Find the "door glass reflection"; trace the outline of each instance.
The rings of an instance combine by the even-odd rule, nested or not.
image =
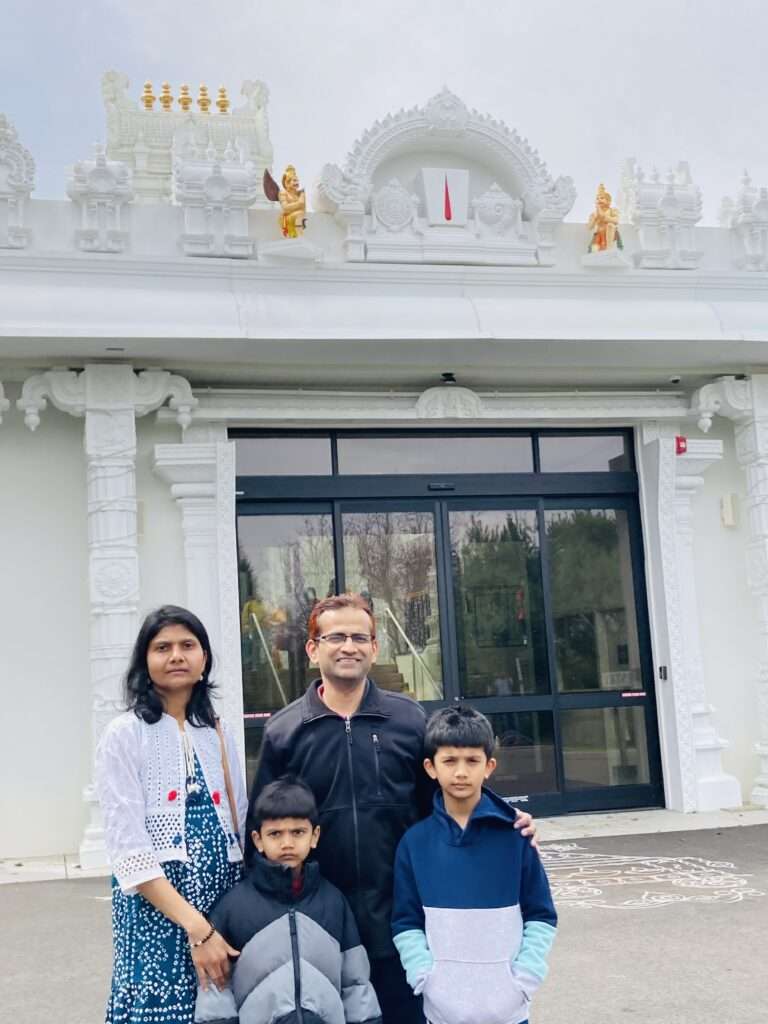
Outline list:
[[[566,788],[573,789],[642,784],[649,783],[649,770],[644,711],[641,706],[569,710],[561,712],[561,728]]]
[[[257,772],[264,732],[263,727],[245,728],[245,766],[246,784],[248,792],[250,793]],[[265,719],[264,724],[269,719]]]
[[[550,554],[552,609],[555,637],[557,686],[563,692],[606,690],[642,690],[640,655],[636,619],[628,518],[624,511],[611,509],[564,509],[545,512],[545,522]]]
[[[627,472],[632,468],[625,435],[543,435],[539,438],[540,472]]]
[[[315,601],[333,591],[334,567],[331,517],[327,515],[266,515],[240,517],[238,521],[238,549],[244,703],[245,714],[279,709],[301,695],[312,676],[305,651],[307,617]]]
[[[460,685],[464,696],[507,696],[548,691],[539,544],[536,512],[532,510],[485,510],[450,512],[451,553],[453,565]]]
[[[379,654],[371,675],[379,686],[406,694],[422,701],[441,699],[443,694],[436,574],[434,524],[432,512],[409,511],[397,512],[374,511],[370,512],[345,512],[342,517],[343,527],[346,589],[362,593],[371,602],[376,620]]]
[[[497,768],[489,782],[490,787],[500,795],[515,798],[525,797],[531,794],[555,792],[557,788],[554,750],[553,717],[551,712],[530,712],[487,713],[496,737],[497,745],[494,755],[497,761]]]

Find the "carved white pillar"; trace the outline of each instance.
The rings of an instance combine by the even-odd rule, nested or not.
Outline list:
[[[30,430],[40,425],[40,414],[50,400],[57,408],[72,415],[85,417],[85,443],[87,474],[91,683],[92,691],[91,744],[93,752],[105,726],[122,708],[122,678],[138,630],[139,574],[136,522],[136,493],[135,470],[136,442],[135,417],[156,409],[170,396],[181,426],[186,424],[196,403],[185,380],[158,369],[135,374],[130,365],[88,365],[81,373],[57,368],[26,379],[18,405]],[[87,868],[106,864],[103,828],[92,782],[87,783],[83,795],[90,815],[80,847],[81,865]]]
[[[728,744],[718,736],[714,721],[715,708],[707,704],[696,587],[694,512],[694,499],[704,482],[702,474],[723,457],[723,442],[689,438],[686,453],[675,456],[675,506],[677,566],[681,612],[680,617],[695,757],[696,787],[696,810],[701,812],[742,805],[741,786],[735,777],[724,772],[721,763],[721,752]]]
[[[750,539],[747,558],[747,579],[749,587],[756,598],[761,637],[761,651],[757,682],[757,708],[759,769],[751,793],[751,802],[768,808],[768,375],[754,375],[748,381],[726,376],[696,392],[692,400],[692,410],[698,417],[698,424],[703,431],[708,430],[714,415],[719,414],[734,421],[737,460],[746,469],[747,499]]]
[[[219,431],[203,428],[189,432],[184,444],[160,444],[155,447],[154,467],[159,476],[170,484],[172,494],[180,509],[186,573],[186,604],[201,618],[209,632],[216,664],[216,705],[235,731],[244,765],[243,703],[239,619],[238,567],[235,521],[235,445],[226,440],[226,429]]]
[[[665,799],[669,809],[688,812],[696,811],[696,753],[693,738],[691,703],[688,687],[683,631],[683,605],[678,561],[677,536],[675,444],[676,427],[648,423],[641,428],[637,453],[641,483],[641,498],[644,514],[649,594],[656,668],[657,708],[664,769]]]

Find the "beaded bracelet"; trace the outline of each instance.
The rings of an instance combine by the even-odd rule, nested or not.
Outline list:
[[[210,926],[210,930],[202,939],[195,941],[189,941],[189,945],[191,949],[197,948],[201,946],[205,943],[211,938],[215,931],[215,927],[209,922]]]

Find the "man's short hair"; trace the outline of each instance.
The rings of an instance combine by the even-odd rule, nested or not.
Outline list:
[[[286,774],[264,787],[256,800],[251,821],[254,829],[261,832],[263,822],[285,818],[308,819],[314,828],[319,822],[319,815],[315,799],[311,789],[301,779],[294,775]]]
[[[360,594],[348,592],[327,597],[316,602],[310,613],[307,626],[307,634],[310,639],[317,639],[319,634],[318,619],[324,612],[342,610],[348,608],[352,608],[364,611],[369,616],[371,633],[374,638],[376,634],[376,625],[370,602]]]
[[[495,745],[495,736],[489,720],[477,710],[466,704],[438,709],[430,717],[426,726],[424,749],[425,757],[433,760],[440,747],[478,747],[483,749],[487,758],[492,756]]]

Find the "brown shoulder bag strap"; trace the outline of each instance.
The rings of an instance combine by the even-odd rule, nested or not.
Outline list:
[[[237,819],[237,807],[234,796],[228,759],[223,731],[220,718],[216,718],[216,731],[219,737],[221,752],[221,758],[226,790],[232,822],[233,832],[236,837],[241,850],[243,850],[243,841],[239,829]]]

